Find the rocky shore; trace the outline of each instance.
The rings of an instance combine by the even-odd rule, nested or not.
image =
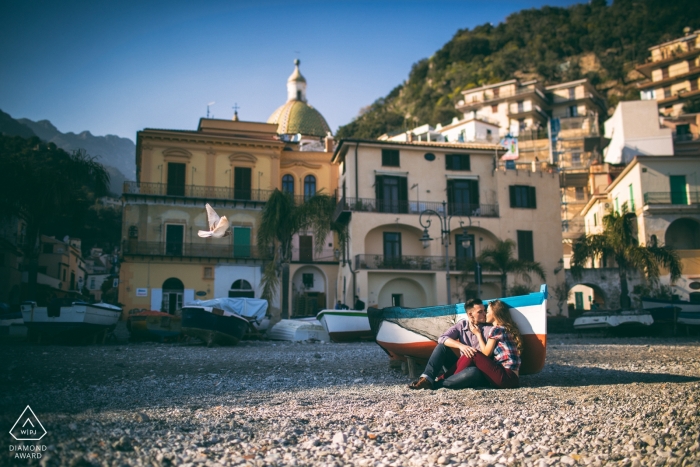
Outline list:
[[[0,436],[0,464],[56,466],[121,465],[302,465],[415,466],[438,465],[700,465],[700,344],[696,338],[582,338],[565,335],[549,335],[546,367],[540,374],[521,377],[522,387],[516,390],[408,391],[408,376],[389,368],[387,356],[373,343],[352,344],[244,342],[233,348],[213,348],[176,344],[133,344],[76,347],[0,344],[0,424],[7,434]],[[7,433],[26,406],[30,405],[48,433],[37,445],[47,446],[39,459],[16,459],[18,443]]]

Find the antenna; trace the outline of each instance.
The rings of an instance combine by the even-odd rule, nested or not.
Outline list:
[[[210,106],[214,105],[215,103],[215,101],[213,101],[207,104],[207,118],[210,118]]]

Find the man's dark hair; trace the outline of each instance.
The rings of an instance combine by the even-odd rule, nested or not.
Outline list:
[[[465,303],[464,308],[465,306],[465,311],[467,311],[477,305],[483,305],[483,303],[481,299],[476,298],[472,298],[468,300]]]

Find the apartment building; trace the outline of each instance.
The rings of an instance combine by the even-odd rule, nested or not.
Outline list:
[[[53,293],[68,292],[82,292],[87,276],[87,272],[81,250],[81,240],[67,237],[62,240],[42,235],[40,239],[40,252],[38,258],[38,276],[37,283],[41,286],[48,287]]]
[[[638,84],[641,100],[656,100],[660,112],[667,116],[675,117],[683,113],[683,108],[685,104],[694,99],[700,98],[700,29],[691,33],[690,29],[686,28],[686,35],[668,42],[654,46],[649,49],[650,55],[645,63],[637,66],[636,70],[646,77],[646,80]]]
[[[498,144],[426,142],[409,142],[345,139],[339,142],[332,159],[340,168],[339,188],[340,198],[334,219],[347,224],[350,240],[342,254],[337,286],[341,300],[350,303],[356,294],[370,306],[383,307],[397,305],[411,307],[460,302],[471,296],[492,298],[504,295],[498,273],[482,271],[482,284],[477,284],[470,261],[500,240],[511,239],[516,243],[515,257],[540,262],[547,273],[547,283],[551,288],[564,281],[560,266],[561,249],[550,246],[561,244],[559,205],[559,179],[555,172],[498,169],[497,161],[506,151]],[[507,285],[528,284],[523,277],[509,276]],[[536,290],[540,279],[532,276],[531,290]],[[448,255],[445,259],[444,241],[448,241]],[[551,303],[551,312],[555,314],[556,304]]]

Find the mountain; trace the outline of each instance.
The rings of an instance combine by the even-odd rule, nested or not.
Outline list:
[[[42,120],[37,122],[27,119],[14,119],[8,114],[0,110],[0,133],[25,137],[26,138],[36,136],[45,141],[53,143],[70,153],[78,149],[84,149],[88,155],[96,157],[98,162],[104,165],[110,175],[110,189],[114,194],[121,195],[123,188],[123,181],[128,180],[135,180],[135,143],[129,139],[113,135],[95,136],[88,131],[84,131],[78,134],[72,133],[61,133],[49,120]]]
[[[386,96],[363,108],[353,121],[339,128],[336,137],[376,138],[384,133],[403,130],[423,124],[449,123],[455,116],[461,116],[454,108],[463,90],[516,78],[525,80],[534,78],[547,85],[586,77],[606,97],[610,110],[620,101],[640,99],[635,83],[643,77],[633,69],[649,57],[648,47],[682,36],[684,27],[700,28],[700,3],[696,0],[616,0],[609,5],[603,0],[591,0],[587,3],[564,8],[547,6],[537,9],[528,9],[512,14],[498,25],[487,24],[457,31],[453,38],[431,56],[414,63],[406,81],[396,87]]]

